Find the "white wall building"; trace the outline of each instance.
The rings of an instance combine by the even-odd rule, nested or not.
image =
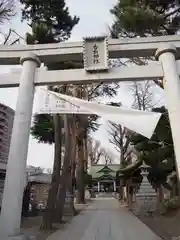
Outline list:
[[[6,169],[6,165],[8,160],[9,149],[10,145],[11,136],[13,124],[14,114],[14,110],[7,106],[0,103],[0,169]]]
[[[6,168],[7,163],[8,159],[9,150],[11,138],[12,129],[13,125],[14,114],[14,110],[9,107],[5,105],[0,103],[0,205],[1,207],[2,196],[4,187],[4,183]]]

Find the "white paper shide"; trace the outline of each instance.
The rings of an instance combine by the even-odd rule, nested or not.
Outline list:
[[[40,96],[41,108],[37,109],[37,113],[42,114],[42,113],[51,114],[55,113],[64,114],[78,114],[97,115],[103,118],[108,121],[111,121],[117,124],[119,124],[150,139],[155,129],[161,115],[160,113],[140,111],[141,110],[128,109],[121,107],[109,106],[99,103],[91,102],[70,96],[46,90],[47,89],[41,89],[41,98]]]
[[[90,115],[92,113],[82,108],[84,107],[79,106],[76,104],[63,99],[58,98],[56,95],[50,93],[52,92],[49,91],[44,89],[40,89],[38,92],[38,105],[35,111],[39,114],[58,114],[56,113],[63,114],[86,114]]]

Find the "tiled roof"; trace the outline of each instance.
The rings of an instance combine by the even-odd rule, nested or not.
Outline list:
[[[92,178],[99,178],[103,176],[104,174],[103,170],[108,172],[109,175],[113,177],[117,176],[116,175],[116,172],[119,170],[120,166],[119,164],[111,164],[107,165],[99,164],[97,165],[92,165],[91,168],[90,173],[92,176]],[[109,169],[109,173],[108,171]]]
[[[33,174],[29,176],[28,177],[28,181],[30,182],[45,183],[51,183],[51,181],[52,175],[47,173],[35,173],[37,174]]]

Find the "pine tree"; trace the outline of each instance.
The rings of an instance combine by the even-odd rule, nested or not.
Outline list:
[[[167,110],[166,107],[156,108],[152,110],[156,112],[161,112],[162,114],[161,118],[159,122],[151,139],[148,139],[138,134],[134,135],[131,140],[131,144],[135,145],[135,149],[140,153],[140,156],[143,160],[150,168],[148,178],[152,185],[157,189],[161,185],[170,190],[170,186],[167,183],[167,178],[170,173],[175,170],[175,158],[174,154],[172,137],[171,132],[169,120]]]
[[[31,27],[36,26],[37,26],[36,30],[36,44],[39,43],[47,43],[58,42],[66,40],[70,37],[73,27],[79,22],[79,18],[77,16],[71,17],[68,7],[66,5],[64,0],[27,0],[20,0],[20,1],[23,5],[22,16],[22,20],[26,20]]]
[[[142,37],[151,36],[172,35],[177,33],[179,29],[180,25],[180,1],[174,0],[166,0],[168,1],[160,0],[154,0],[156,1],[148,0],[118,0],[118,2],[111,11],[111,12],[115,18],[114,24],[112,26],[112,32],[114,37],[130,37],[130,38],[139,36]]]

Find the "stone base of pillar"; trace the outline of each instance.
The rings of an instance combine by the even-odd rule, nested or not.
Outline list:
[[[36,240],[36,237],[34,236],[28,236],[23,234],[21,235],[8,237],[8,239],[6,240]]]

